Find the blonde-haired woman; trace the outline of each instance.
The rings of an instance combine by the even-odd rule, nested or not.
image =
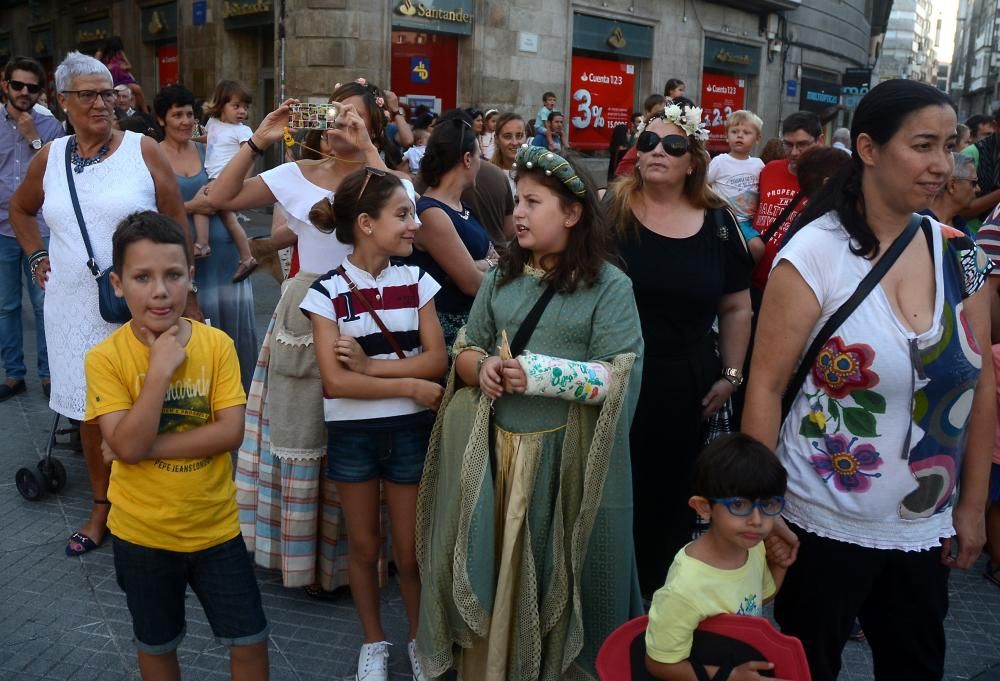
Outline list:
[[[641,589],[647,596],[662,585],[675,553],[691,539],[694,517],[687,504],[689,471],[705,436],[705,420],[719,410],[738,387],[750,332],[749,276],[752,264],[734,217],[706,184],[708,156],[704,148],[700,109],[670,106],[662,113],[650,117],[637,140],[638,162],[632,173],[618,179],[610,188],[609,220],[636,297],[646,350],[641,393],[631,432],[632,473],[636,520],[634,528]],[[712,324],[719,317],[718,354]]]
[[[518,149],[526,142],[526,127],[524,119],[518,114],[511,112],[507,112],[500,115],[496,122],[494,142],[495,149],[491,159],[492,163],[508,173],[508,181],[510,185],[512,194],[516,197],[516,185],[509,172],[512,168]]]

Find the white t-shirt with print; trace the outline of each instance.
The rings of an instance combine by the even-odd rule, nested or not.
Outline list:
[[[758,158],[752,157],[741,160],[724,153],[712,159],[709,165],[706,180],[713,190],[728,203],[738,217],[752,220],[756,214],[759,197],[759,175],[765,164]]]
[[[879,549],[924,550],[937,546],[941,538],[953,536],[952,509],[973,396],[982,358],[963,311],[963,298],[982,287],[989,266],[984,253],[969,242],[967,251],[946,243],[944,227],[929,218],[935,277],[934,320],[930,328],[917,335],[898,320],[881,286],[876,287],[834,333],[819,354],[782,427],[777,452],[789,475],[784,517],[808,531],[826,538]],[[822,310],[802,353],[831,316],[849,298],[872,267],[871,261],[851,253],[849,237],[833,212],[805,226],[776,256],[774,267],[786,262],[794,266],[819,301]],[[927,241],[921,230],[913,239]]]
[[[389,265],[376,277],[352,264],[346,257],[342,264],[345,272],[356,288],[352,288],[338,271],[332,271],[317,279],[311,286],[300,305],[303,311],[324,317],[337,323],[340,334],[355,338],[370,359],[392,360],[399,359],[359,296],[364,296],[395,339],[406,357],[418,356],[422,350],[419,331],[419,312],[442,287],[430,275],[413,265]],[[394,397],[377,399],[324,398],[324,417],[327,422],[357,421],[413,414],[427,410],[411,398]]]

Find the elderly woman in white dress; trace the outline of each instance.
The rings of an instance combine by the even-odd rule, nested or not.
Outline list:
[[[98,309],[98,287],[87,263],[89,258],[69,192],[68,176],[71,172],[97,265],[102,271],[111,265],[112,235],[119,222],[134,211],[155,210],[185,225],[186,218],[180,193],[169,163],[154,140],[143,135],[113,129],[115,94],[110,70],[97,59],[71,51],[54,73],[59,103],[77,134],[48,143],[32,160],[24,180],[10,202],[11,224],[23,250],[28,254],[34,279],[47,292],[44,312],[52,380],[50,408],[69,419],[84,420],[86,390],[83,359],[90,348],[110,335],[118,326],[104,321]],[[94,500],[90,516],[80,529],[72,534],[66,547],[67,556],[79,555],[99,547],[105,535],[110,504],[107,498],[110,469],[102,460],[100,431],[95,423],[80,423],[80,433]],[[48,252],[40,236],[37,218],[40,210],[51,231]],[[189,299],[188,314],[200,318],[193,296]]]

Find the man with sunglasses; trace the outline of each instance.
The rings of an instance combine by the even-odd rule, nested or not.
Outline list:
[[[0,402],[25,391],[26,366],[24,361],[21,316],[22,276],[25,278],[35,317],[39,377],[44,391],[48,396],[49,374],[43,320],[43,290],[33,284],[26,257],[15,238],[9,218],[9,202],[14,192],[23,180],[33,157],[44,144],[64,134],[61,124],[53,116],[40,113],[34,108],[45,86],[45,71],[37,61],[24,57],[14,57],[5,66],[1,85],[5,100],[0,129],[0,345],[6,380],[0,384]],[[47,242],[48,230],[39,216],[39,225],[43,239]]]
[[[795,198],[800,189],[797,174],[797,163],[803,152],[812,147],[825,143],[820,119],[816,114],[806,111],[800,111],[787,116],[782,123],[781,135],[785,158],[768,163],[761,172],[759,178],[759,202],[753,225],[754,229],[760,233],[765,245],[765,253],[753,271],[751,292],[755,312],[759,307],[759,302],[769,274],[774,257],[788,227],[804,206],[804,200]],[[791,210],[787,210],[793,200],[797,201]],[[781,223],[775,224],[778,218]]]

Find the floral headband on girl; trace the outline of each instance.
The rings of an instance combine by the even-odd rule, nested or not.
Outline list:
[[[691,107],[683,108],[675,104],[670,104],[659,114],[653,115],[641,122],[637,129],[637,134],[641,134],[652,119],[659,119],[671,123],[683,129],[687,135],[704,142],[709,139],[709,131],[702,118],[702,107]]]

